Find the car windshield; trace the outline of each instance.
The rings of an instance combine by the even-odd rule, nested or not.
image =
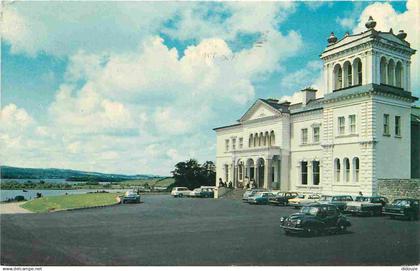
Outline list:
[[[410,206],[410,202],[407,200],[396,200],[392,203],[397,206],[406,207]]]
[[[304,199],[306,197],[303,195],[298,195],[297,198]]]
[[[286,194],[282,192],[279,192],[275,195],[280,196],[284,196]]]
[[[326,201],[330,201],[332,198],[332,196],[323,196],[322,195],[321,200]]]
[[[255,196],[262,196],[263,194],[263,192],[257,192],[256,191]]]
[[[357,196],[355,201],[360,202],[369,202],[370,200],[371,199],[367,197],[363,197],[359,196],[358,198]]]
[[[306,206],[308,207],[303,207],[300,212],[304,214],[313,215],[313,216],[317,215],[317,214],[319,210],[319,208],[318,207],[314,207]]]

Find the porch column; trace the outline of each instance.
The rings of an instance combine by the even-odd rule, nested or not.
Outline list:
[[[271,189],[271,185],[272,165],[272,159],[265,159],[265,163],[264,170],[265,170],[264,175],[264,188],[269,189]]]
[[[254,183],[257,188],[258,186],[258,167],[256,163],[254,165],[254,176],[253,180],[254,178]]]
[[[289,190],[291,187],[291,185],[289,177],[289,172],[290,170],[289,165],[289,161],[290,157],[287,152],[282,152],[282,154],[280,162],[280,190],[283,191],[289,191]]]

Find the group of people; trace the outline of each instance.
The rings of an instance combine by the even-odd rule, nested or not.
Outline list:
[[[246,177],[244,181],[244,185],[243,187],[244,189],[255,188],[257,187],[256,184],[255,180],[252,178],[250,179]],[[230,181],[223,182],[222,178],[219,178],[218,186],[221,187],[226,187],[233,188],[233,183]]]

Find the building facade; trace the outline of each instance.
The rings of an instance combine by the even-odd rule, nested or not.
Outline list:
[[[377,180],[383,178],[410,178],[411,166],[411,119],[412,103],[418,98],[412,97],[410,83],[410,58],[416,52],[405,39],[407,35],[402,31],[396,33],[375,31],[376,22],[371,17],[366,24],[367,31],[352,35],[347,34],[339,41],[332,32],[327,46],[320,56],[324,64],[324,88],[322,98],[316,98],[316,89],[308,88],[300,91],[301,101],[297,103],[281,102],[274,99],[258,99],[238,121],[232,125],[215,128],[217,138],[216,169],[217,181],[231,183],[235,187],[244,187],[251,181],[258,187],[269,189],[279,189],[283,191],[312,192],[328,194],[356,194],[360,192],[369,195],[377,193]]]

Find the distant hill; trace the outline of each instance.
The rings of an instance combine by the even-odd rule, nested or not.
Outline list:
[[[102,173],[94,172],[90,172],[67,169],[43,168],[24,168],[5,166],[0,166],[0,173],[1,179],[66,179],[70,181],[81,181],[85,180],[92,181],[122,181],[140,179],[153,179],[161,176],[143,174],[133,175],[111,174]]]

